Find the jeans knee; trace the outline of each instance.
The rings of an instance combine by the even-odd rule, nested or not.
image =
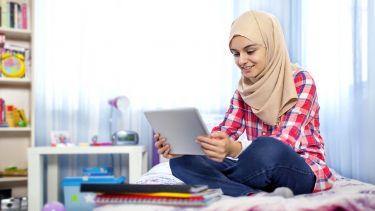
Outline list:
[[[169,162],[171,169],[182,167],[189,164],[189,160],[190,161],[193,159],[188,157],[191,157],[188,155],[184,155],[186,156],[177,157],[169,160]]]
[[[266,165],[272,165],[281,162],[286,159],[289,155],[291,153],[295,154],[295,152],[290,147],[278,140],[274,138],[268,137],[260,137],[253,141],[253,142],[250,146],[252,147],[252,151],[251,154],[252,154],[256,157],[259,162],[262,162]]]
[[[188,170],[192,168],[198,168],[205,163],[202,157],[201,156],[191,155],[185,155],[180,157],[174,158],[169,161],[172,172],[175,171],[184,171]]]

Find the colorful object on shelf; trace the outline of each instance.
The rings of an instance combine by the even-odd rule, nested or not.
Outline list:
[[[0,127],[7,127],[7,125],[5,119],[5,102],[3,98],[0,98]]]
[[[1,63],[1,70],[3,75],[7,77],[18,78],[24,77],[25,73],[25,65],[24,56],[21,54],[17,53],[14,55],[8,52],[5,52],[1,57],[2,62]]]
[[[83,175],[86,176],[109,176],[113,175],[113,169],[110,167],[86,167],[88,168],[83,168]]]
[[[6,168],[5,167],[4,171],[0,172],[0,176],[14,177],[21,176],[27,176],[27,169],[20,169],[15,166],[11,166]]]
[[[18,115],[20,118],[20,120],[18,122],[18,126],[21,127],[26,127],[28,124],[28,120],[25,114],[24,109],[17,109],[16,111]]]
[[[6,105],[6,118],[5,118],[7,123],[9,126],[10,127],[16,127],[15,114],[14,116],[15,107],[12,105]]]
[[[112,142],[99,142],[95,143],[91,143],[91,146],[112,146],[113,145]]]
[[[27,123],[22,120],[17,123],[18,127],[26,127],[27,125]]]
[[[26,127],[28,124],[28,120],[23,109],[19,109],[13,105],[10,104],[6,105],[4,99],[0,98],[0,127]]]
[[[55,201],[56,202],[51,202],[44,205],[46,206],[44,206],[42,211],[65,211],[65,208],[63,204],[59,202]]]
[[[51,131],[50,134],[51,140],[50,138],[50,143],[52,147],[66,147],[75,146],[73,142],[72,144],[70,132],[66,131]]]

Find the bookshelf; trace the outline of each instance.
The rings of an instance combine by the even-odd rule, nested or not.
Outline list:
[[[21,169],[27,168],[27,151],[29,147],[34,146],[34,117],[33,94],[34,72],[31,65],[31,56],[25,56],[26,72],[25,76],[21,78],[6,77],[5,75],[0,73],[0,97],[4,100],[6,105],[13,105],[18,109],[23,109],[28,121],[27,126],[19,127],[0,127],[0,171],[4,172],[4,169],[10,166],[15,166]],[[28,55],[33,55],[32,28],[31,19],[32,21],[32,8],[33,0],[0,0],[1,13],[0,32],[0,36],[5,36],[5,45],[0,53],[4,53],[7,46],[14,46],[26,50]],[[0,190],[11,189],[13,197],[27,196],[28,176],[0,176]]]

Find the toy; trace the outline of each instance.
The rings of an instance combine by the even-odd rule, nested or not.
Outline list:
[[[73,146],[75,145],[71,142],[70,133],[67,131],[52,131],[50,132],[51,136],[51,146],[56,147],[60,147]]]
[[[55,201],[56,202],[51,202],[44,205],[46,206],[44,206],[42,211],[65,211],[65,208],[63,204],[59,202]]]
[[[25,67],[24,56],[21,54],[17,53],[14,55],[8,52],[7,52],[3,54],[1,58],[2,62],[1,63],[1,70],[3,75],[7,77],[20,78],[24,76],[25,74]]]

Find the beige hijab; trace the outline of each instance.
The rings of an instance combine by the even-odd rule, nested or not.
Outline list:
[[[272,126],[277,125],[281,116],[296,104],[297,98],[297,94],[292,71],[298,67],[291,64],[281,27],[277,19],[273,16],[264,12],[252,11],[248,11],[236,19],[232,24],[230,35],[230,43],[234,36],[243,36],[256,43],[265,47],[267,58],[265,69],[259,75],[254,78],[248,79],[242,76],[238,85],[238,90],[241,96],[244,100],[251,108],[254,114],[267,124]]]

